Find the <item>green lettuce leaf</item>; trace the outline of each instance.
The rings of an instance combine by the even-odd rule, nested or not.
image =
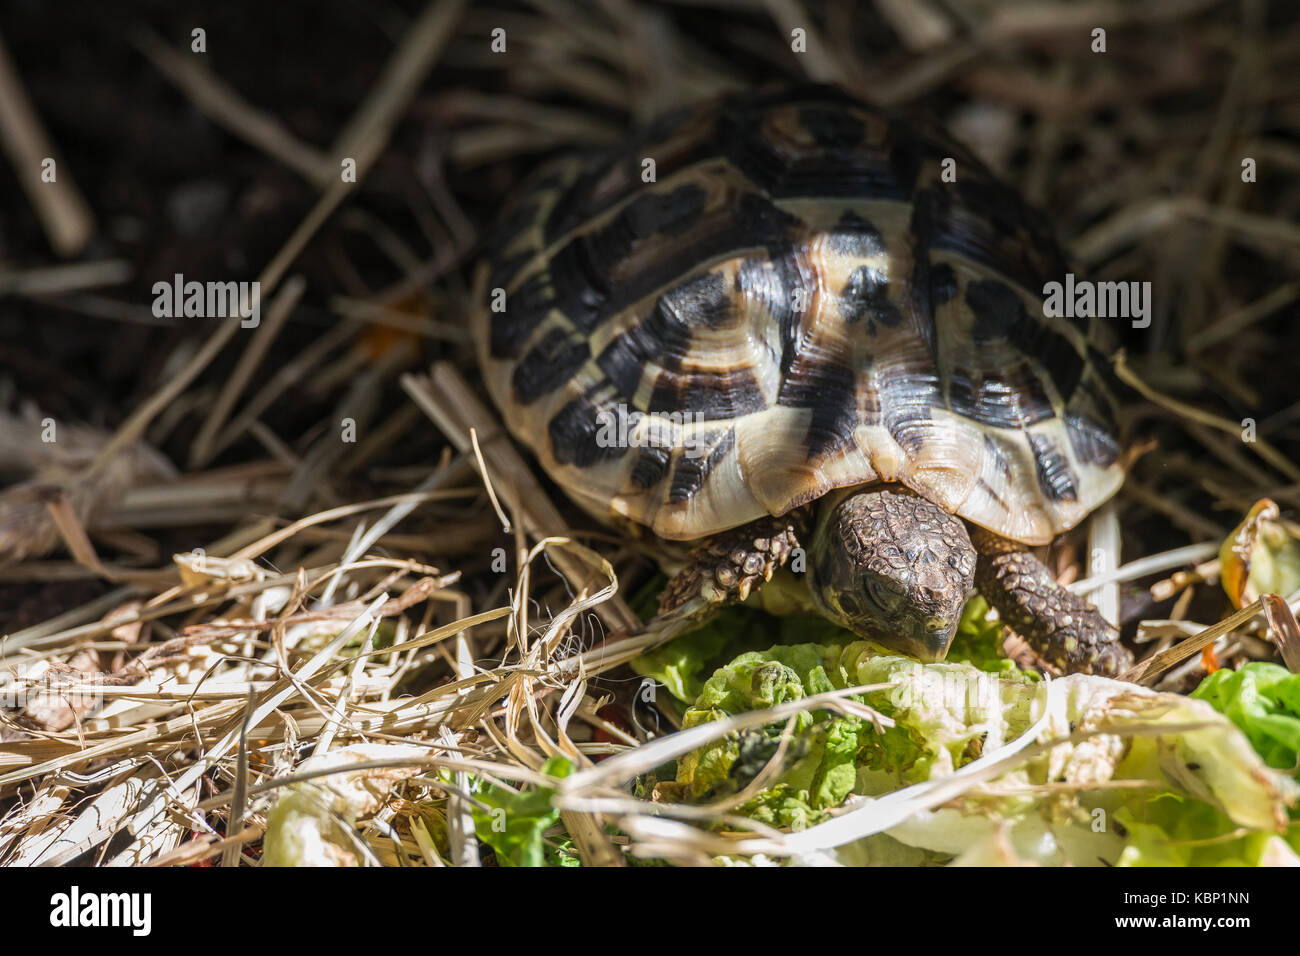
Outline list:
[[[780,776],[755,799],[743,804],[741,812],[773,825],[802,828],[824,818],[826,810],[839,805],[854,787],[860,750],[874,735],[861,718],[816,711],[792,718]],[[686,712],[682,727],[687,728],[745,710],[762,709],[848,685],[838,663],[840,646],[801,644],[742,654],[707,680],[695,705]],[[747,787],[779,751],[788,726],[782,721],[734,735],[685,756],[678,764],[677,780],[694,799],[716,799],[729,796]]]
[[[1300,674],[1295,674],[1278,665],[1262,662],[1251,662],[1237,670],[1221,669],[1208,676],[1190,696],[1206,701],[1226,716],[1247,735],[1255,749],[1270,767],[1296,772],[1300,750]]]
[[[988,864],[1016,862],[1141,865],[1156,863],[1278,862],[1296,857],[1285,841],[1288,806],[1294,806],[1300,789],[1290,777],[1268,769],[1241,730],[1207,703],[1084,674],[1044,683],[985,657],[995,671],[959,663],[923,664],[859,640],[848,644],[779,646],[740,655],[714,673],[685,717],[685,727],[839,688],[890,684],[855,697],[894,722],[880,733],[867,718],[813,710],[776,723],[716,740],[679,759],[676,781],[686,799],[712,801],[748,788],[788,735],[783,760],[773,778],[738,809],[757,820],[798,830],[820,822],[851,794],[872,798],[906,785],[962,773],[967,765],[1032,731],[1049,749],[1027,751],[1024,759],[968,795],[884,830],[891,839],[924,853],[925,860]]]
[[[953,641],[946,658],[948,663],[967,663],[983,671],[1016,680],[1035,681],[1039,679],[1038,673],[1021,671],[1013,660],[1004,657],[1003,646],[1004,635],[1002,622],[991,612],[989,605],[982,597],[975,595],[967,601]]]
[[[1169,793],[1156,795],[1137,808],[1126,806],[1116,811],[1116,820],[1127,830],[1128,841],[1117,863],[1122,866],[1257,866],[1270,862],[1300,862],[1281,835],[1265,831],[1252,831],[1239,835],[1241,829],[1223,812],[1204,802]]]
[[[487,783],[474,795],[478,805],[473,808],[476,836],[494,850],[499,863],[504,866],[538,867],[543,866],[579,866],[580,861],[568,835],[557,841],[548,840],[545,833],[559,822],[560,811],[552,806],[553,789],[544,787],[527,787],[519,791]],[[561,757],[553,757],[546,762],[540,772],[552,778],[564,778],[574,770],[571,762]]]
[[[749,606],[727,607],[700,629],[679,637],[631,662],[633,670],[660,683],[680,702],[690,704],[700,696],[706,679],[718,668],[746,652],[763,650],[778,645],[793,645],[806,643],[843,645],[861,640],[857,635],[821,617],[806,614],[774,615]],[[1002,652],[1003,628],[995,617],[990,617],[988,604],[977,595],[967,602],[947,659],[951,662],[966,662],[985,671],[1028,680],[1037,679],[1037,675],[1023,673]],[[653,616],[653,596],[643,591],[635,600],[640,614]]]

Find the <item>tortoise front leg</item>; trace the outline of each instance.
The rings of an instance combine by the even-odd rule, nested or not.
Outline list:
[[[702,627],[727,605],[741,602],[770,579],[777,570],[787,564],[799,544],[799,536],[807,527],[807,513],[803,510],[779,518],[766,517],[703,540],[690,549],[683,567],[672,575],[660,595],[658,612],[652,619],[625,636],[634,639],[637,650],[644,651]]]
[[[659,616],[678,612],[690,602],[714,611],[728,604],[744,602],[753,590],[770,580],[775,571],[784,566],[799,543],[798,537],[803,525],[802,515],[788,515],[780,517],[765,517],[706,539],[690,550],[685,566],[671,578],[660,596]]]
[[[975,588],[998,612],[1003,622],[1023,637],[1044,660],[1067,673],[1076,672],[1114,676],[1133,665],[1133,655],[1120,643],[1118,631],[1089,603],[1062,586],[1038,559],[1024,550],[999,553],[982,553],[976,563]]]
[[[658,615],[637,632],[642,635],[653,635],[652,646],[701,627],[725,606],[743,601],[786,563],[799,545],[798,536],[803,530],[805,518],[800,514],[778,518],[766,517],[706,539],[691,549],[685,565],[671,577],[660,596]]]

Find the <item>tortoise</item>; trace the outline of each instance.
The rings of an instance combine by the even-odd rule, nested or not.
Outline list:
[[[644,530],[649,539],[692,544],[661,596],[655,625],[676,634],[749,595],[789,564],[818,612],[854,632],[925,661],[943,660],[973,588],[1050,664],[1066,672],[1119,673],[1133,662],[1113,625],[1062,585],[1030,551],[1072,528],[1119,489],[1125,473],[1111,347],[1104,320],[1047,316],[1042,287],[1066,275],[1067,262],[1044,220],[965,149],[934,130],[909,124],[835,87],[803,86],[730,95],[671,113],[611,152],[565,157],[540,171],[503,220],[490,245],[472,331],[487,387],[510,429],[573,500],[601,520]]]

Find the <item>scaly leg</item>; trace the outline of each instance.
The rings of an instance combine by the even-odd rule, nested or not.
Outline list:
[[[758,587],[770,580],[775,571],[784,566],[799,543],[798,536],[804,525],[802,513],[778,517],[765,517],[702,541],[689,552],[686,565],[671,578],[661,594],[658,616],[645,629],[676,635],[703,624],[725,605],[742,602]]]
[[[1050,572],[1037,558],[1025,551],[1003,551],[996,553],[983,552],[978,559],[975,578],[976,589],[998,612],[1003,622],[1023,637],[1045,661],[1067,673],[1078,672],[1114,676],[1133,666],[1133,656],[1120,642],[1117,629],[1104,619],[1093,606],[1058,583]]]

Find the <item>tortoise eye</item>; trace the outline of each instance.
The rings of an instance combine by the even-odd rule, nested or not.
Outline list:
[[[885,612],[889,612],[897,605],[900,595],[877,577],[871,577],[866,580],[863,591],[869,602],[879,610]]]

